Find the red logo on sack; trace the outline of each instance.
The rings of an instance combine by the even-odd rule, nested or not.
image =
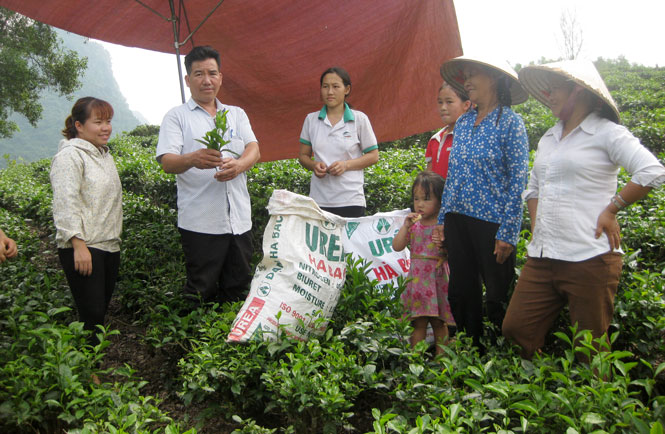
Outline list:
[[[239,317],[229,335],[228,340],[233,341],[239,341],[246,333],[263,308],[265,303],[265,301],[259,298],[254,297],[245,312]]]

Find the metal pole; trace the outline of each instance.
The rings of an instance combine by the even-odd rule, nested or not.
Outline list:
[[[174,45],[176,57],[178,73],[179,85],[180,85],[181,99],[183,104],[185,103],[184,82],[183,84],[181,61],[180,63],[179,37],[177,25],[177,22],[173,0],[169,0],[169,3],[171,11],[171,18],[173,29],[174,41]]]
[[[176,55],[178,70],[179,86],[180,84],[181,99],[183,104],[185,103],[185,99],[184,86],[182,75],[182,71],[180,59],[180,52],[178,43],[176,41],[175,47]]]
[[[182,75],[182,69],[180,59],[180,46],[185,45],[199,28],[201,27],[223,2],[225,0],[219,0],[216,6],[214,7],[194,30],[190,32],[186,39],[181,43],[179,42],[178,19],[176,15],[174,4],[174,0],[169,0],[169,4],[171,12],[171,17],[170,19],[162,15],[153,8],[149,6],[140,0],[134,0],[139,4],[148,9],[152,12],[164,19],[172,22],[174,41],[174,47],[177,60],[178,75],[180,87],[182,103],[185,103],[185,98],[184,85]]]

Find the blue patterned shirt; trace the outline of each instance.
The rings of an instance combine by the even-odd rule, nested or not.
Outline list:
[[[497,126],[496,122],[500,111],[498,107],[484,118],[478,126],[474,127],[477,116],[477,110],[471,110],[458,118],[454,131],[454,141],[450,157],[448,177],[442,198],[442,203],[438,221],[442,224],[446,213],[452,212],[499,224],[496,238],[516,246],[521,226],[522,214],[522,203],[521,194],[525,187],[527,178],[529,149],[527,133],[522,118],[508,107],[504,106]]]

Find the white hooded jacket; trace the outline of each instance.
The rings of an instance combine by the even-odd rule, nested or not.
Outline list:
[[[56,243],[58,248],[72,248],[71,237],[81,238],[89,248],[94,248],[109,252],[116,252],[120,250],[120,236],[122,229],[122,188],[114,161],[107,147],[98,148],[89,142],[78,138],[62,140],[59,145],[59,149],[52,161],[50,176],[53,193],[52,209],[56,231]]]

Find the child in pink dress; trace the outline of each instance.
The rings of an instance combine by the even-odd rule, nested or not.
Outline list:
[[[425,339],[428,323],[432,326],[436,345],[436,354],[441,354],[448,337],[447,323],[454,324],[447,298],[448,294],[448,265],[441,251],[432,240],[432,233],[436,226],[444,184],[443,178],[434,172],[426,171],[417,175],[412,188],[413,210],[406,218],[403,225],[393,240],[393,249],[400,252],[408,245],[411,252],[411,261],[407,286],[401,296],[402,301],[414,328],[410,341],[412,346]]]

